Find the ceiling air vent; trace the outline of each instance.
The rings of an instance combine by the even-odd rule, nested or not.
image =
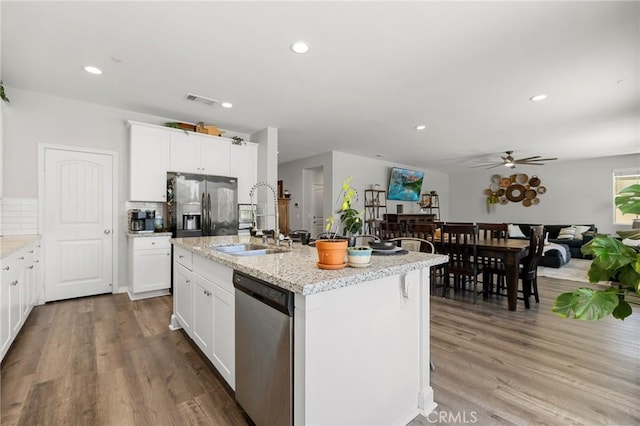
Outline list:
[[[191,93],[187,93],[186,99],[192,101],[204,104],[210,106],[220,102],[219,101],[214,99],[208,98],[203,96],[197,95]]]

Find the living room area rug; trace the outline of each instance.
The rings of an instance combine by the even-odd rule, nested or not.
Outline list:
[[[572,258],[568,263],[559,268],[546,267],[542,266],[538,266],[538,276],[542,276],[552,278],[582,282],[589,282],[587,274],[592,260],[586,259]],[[602,282],[602,284],[606,284],[609,282]]]

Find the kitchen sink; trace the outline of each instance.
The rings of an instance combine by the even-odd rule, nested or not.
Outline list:
[[[234,256],[257,256],[287,252],[291,250],[280,248],[275,248],[257,244],[247,243],[242,244],[237,244],[222,246],[218,246],[210,247],[214,250]]]

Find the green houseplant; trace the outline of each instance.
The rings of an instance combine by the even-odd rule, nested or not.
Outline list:
[[[348,243],[347,239],[337,237],[337,232],[336,215],[340,215],[344,228],[346,225],[348,233],[358,222],[358,215],[352,212],[351,204],[357,194],[356,190],[352,188],[350,184],[352,175],[343,181],[336,203],[337,212],[329,216],[326,221],[326,225],[325,229],[327,238],[319,239],[315,242],[319,260],[317,266],[321,269],[340,269],[346,266],[345,259]]]
[[[582,247],[581,252],[594,257],[588,273],[589,282],[593,283],[609,280],[613,281],[613,285],[606,289],[597,290],[587,287],[582,287],[574,291],[560,294],[555,300],[552,310],[560,316],[588,320],[596,320],[611,315],[615,318],[623,320],[632,313],[632,309],[624,297],[630,292],[640,297],[640,247],[630,247],[625,245],[617,239],[609,236],[599,235]],[[623,188],[615,198],[616,207],[624,214],[640,215],[640,184],[635,184],[630,186]],[[640,230],[636,229],[629,231],[618,231],[618,235],[623,238],[640,238]]]

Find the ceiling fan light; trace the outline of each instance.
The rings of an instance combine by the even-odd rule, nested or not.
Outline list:
[[[505,167],[514,168],[515,166],[515,164],[514,163],[510,161],[506,161],[504,164]]]

